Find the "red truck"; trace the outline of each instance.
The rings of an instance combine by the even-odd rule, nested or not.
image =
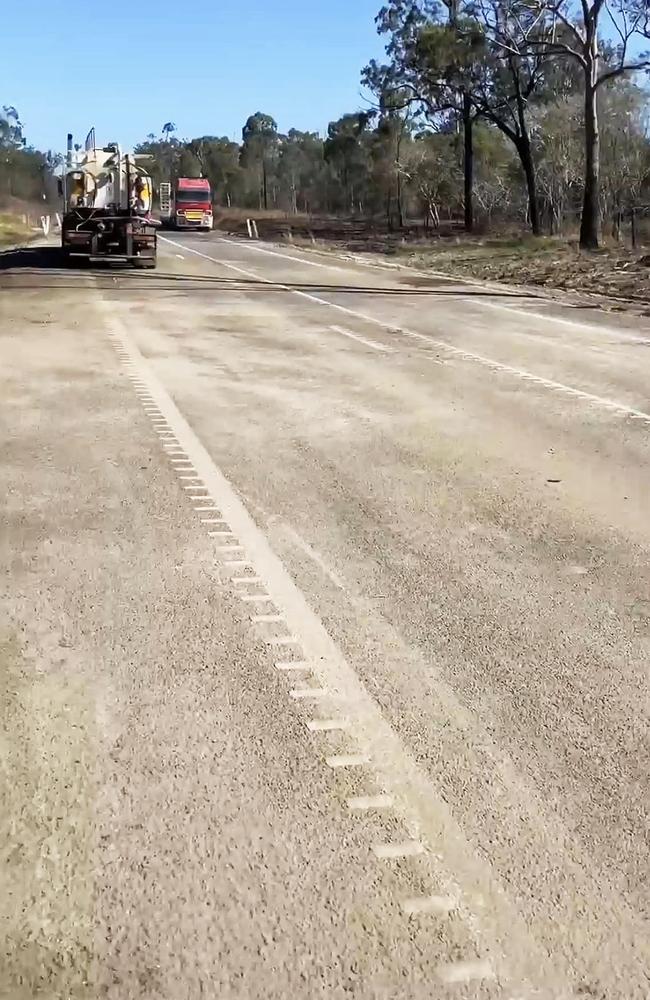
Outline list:
[[[160,184],[159,194],[160,202],[160,217],[162,222],[174,228],[209,230],[213,228],[212,194],[209,180],[205,178],[189,178],[179,177],[173,182],[164,182]]]

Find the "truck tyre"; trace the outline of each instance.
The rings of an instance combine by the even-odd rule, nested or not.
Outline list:
[[[156,258],[136,258],[133,262],[134,267],[138,269],[154,269],[156,266]]]

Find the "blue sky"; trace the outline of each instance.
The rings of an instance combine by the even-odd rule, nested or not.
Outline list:
[[[246,117],[258,110],[272,114],[282,131],[292,127],[323,131],[331,119],[363,105],[358,74],[369,58],[382,54],[382,40],[377,37],[373,20],[383,0],[157,0],[109,0],[79,4],[61,0],[21,0],[4,4],[0,61],[0,104],[15,104],[24,122],[28,141],[41,148],[62,149],[68,129],[81,139],[94,124],[99,141],[117,140],[128,147],[150,132],[159,133],[164,121],[175,121],[180,138],[208,134],[238,136]]]

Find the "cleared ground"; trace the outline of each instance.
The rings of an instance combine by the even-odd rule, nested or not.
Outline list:
[[[6,958],[0,973],[0,997],[236,997],[485,998],[646,998],[648,994],[647,872],[648,662],[650,631],[650,327],[452,280],[393,273],[299,251],[199,235],[170,235],[156,272],[59,269],[55,250],[31,250],[1,258],[0,289],[4,609],[0,635],[0,689],[4,719],[2,842],[9,892],[3,894]]]

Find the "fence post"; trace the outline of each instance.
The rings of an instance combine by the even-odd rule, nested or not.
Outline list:
[[[248,233],[249,238],[252,238],[251,220],[247,218],[246,222]]]
[[[253,235],[255,239],[259,239],[257,225],[255,220],[252,220],[252,225]]]

